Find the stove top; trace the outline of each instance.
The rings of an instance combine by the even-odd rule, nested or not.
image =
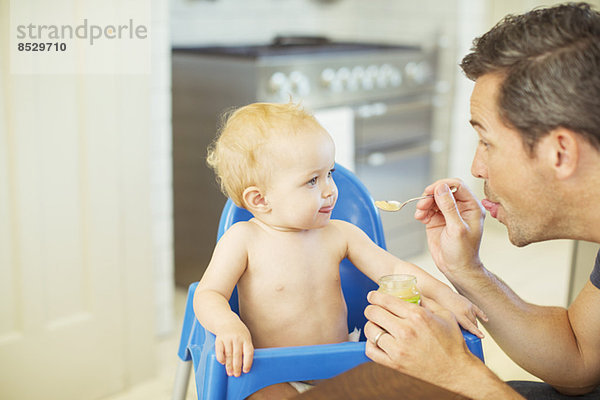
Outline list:
[[[262,45],[210,46],[212,47],[177,47],[172,50],[176,52],[244,58],[255,58],[277,56],[340,53],[366,53],[374,51],[391,50],[418,50],[418,46],[395,45],[370,43],[333,41],[325,37],[283,36],[278,36],[271,43]]]

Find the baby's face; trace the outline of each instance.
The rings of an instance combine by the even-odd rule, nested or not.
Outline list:
[[[280,229],[293,230],[303,230],[324,227],[329,221],[332,211],[337,199],[337,188],[331,176],[335,161],[335,146],[330,136],[324,130],[304,134],[299,137],[280,139],[269,145],[273,151],[270,163],[273,169],[265,195],[267,201],[271,208],[268,223]]]

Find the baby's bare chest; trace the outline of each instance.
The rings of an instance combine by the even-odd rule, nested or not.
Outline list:
[[[247,285],[267,291],[287,293],[299,291],[306,293],[311,290],[316,291],[331,290],[331,285],[339,285],[339,264],[345,256],[345,245],[334,238],[321,237],[310,240],[280,240],[259,242],[252,246],[248,254],[248,264],[242,280]]]

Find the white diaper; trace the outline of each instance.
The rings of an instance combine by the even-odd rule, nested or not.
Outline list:
[[[314,384],[306,381],[293,381],[288,383],[300,393],[302,393],[309,390],[315,386]],[[350,342],[358,342],[361,334],[361,330],[355,327],[353,331],[349,333],[348,338]]]
[[[353,331],[349,333],[348,338],[350,342],[358,342],[360,338],[361,330],[355,327]]]
[[[293,381],[291,382],[287,382],[295,389],[300,393],[302,393],[316,386],[307,382],[297,381]]]

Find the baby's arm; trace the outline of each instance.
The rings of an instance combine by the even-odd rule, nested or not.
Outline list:
[[[217,244],[210,262],[194,293],[194,308],[195,314],[200,323],[211,332],[216,335],[215,348],[217,360],[226,366],[227,375],[241,376],[241,372],[250,372],[254,350],[249,330],[236,313],[232,311],[228,301],[235,286],[245,270],[247,263],[247,254],[246,239],[249,229],[245,222],[233,225],[221,238]]]
[[[360,229],[354,225],[343,221],[335,221],[336,226],[338,226],[347,240],[347,256],[353,264],[370,278],[377,282],[380,277],[391,274],[411,274],[417,278],[417,285],[424,297],[432,298],[455,314],[458,321],[463,327],[479,337],[483,337],[482,333],[477,327],[477,317],[487,320],[486,316],[479,308],[464,297],[454,291],[448,286],[414,264],[401,260],[378,246]]]

